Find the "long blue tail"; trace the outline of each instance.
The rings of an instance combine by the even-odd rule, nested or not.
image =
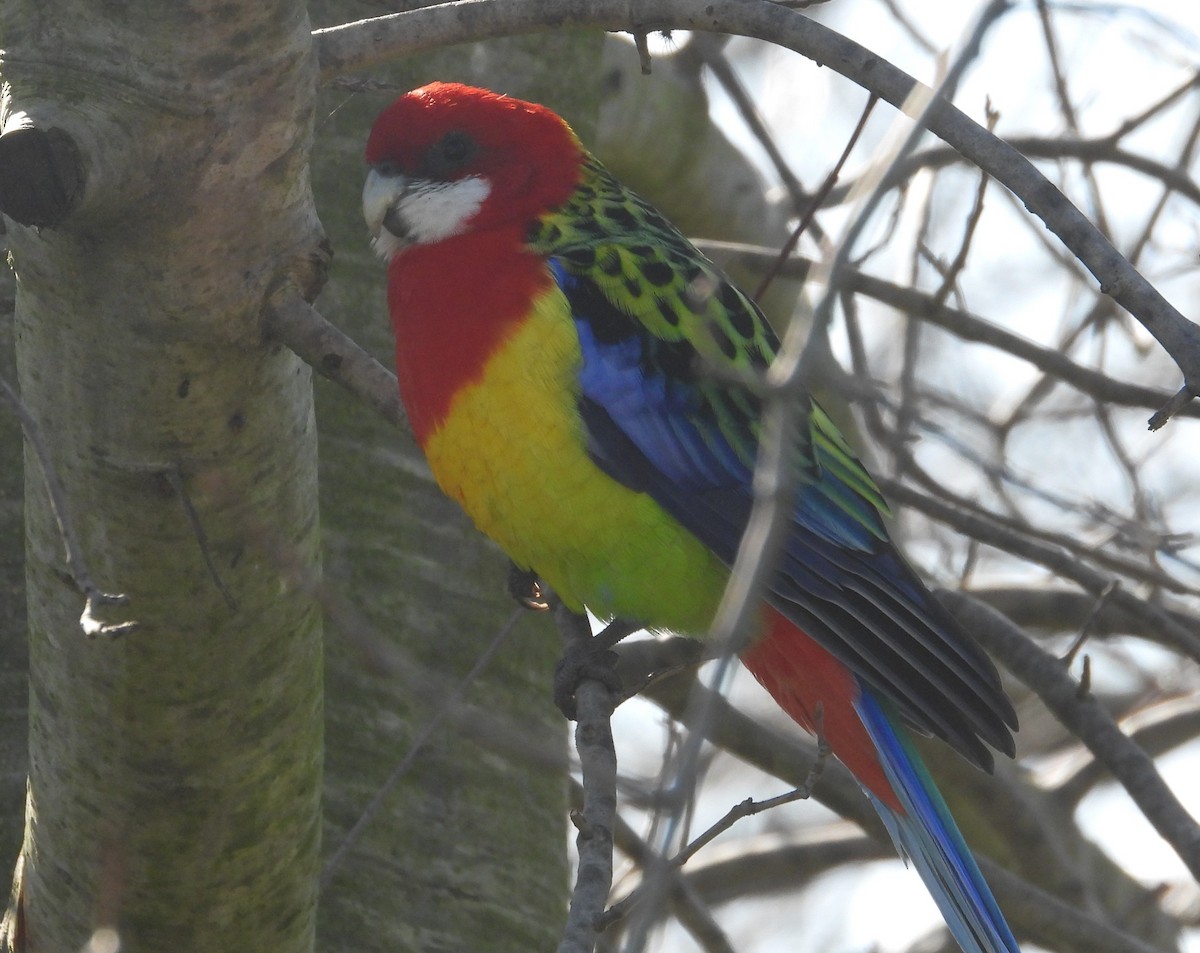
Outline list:
[[[923,762],[910,741],[865,689],[855,706],[875,746],[890,783],[904,809],[904,814],[894,810],[868,793],[901,855],[912,860],[939,908],[953,936],[966,953],[1020,953],[1016,941],[974,859]]]

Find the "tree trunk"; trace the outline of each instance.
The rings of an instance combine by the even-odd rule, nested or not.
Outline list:
[[[263,302],[282,283],[313,287],[309,265],[321,236],[306,181],[315,73],[305,6],[292,0],[236,5],[205,0],[114,8],[71,0],[9,3],[3,25],[3,78],[11,89],[11,111],[22,110],[36,129],[61,131],[74,145],[84,186],[60,228],[11,228],[12,260],[17,276],[17,357],[22,398],[40,430],[89,571],[101,588],[129,595],[129,605],[105,610],[105,621],[137,620],[137,630],[120,638],[85,639],[79,628],[84,599],[70,573],[39,465],[27,442],[25,488],[30,655],[29,803],[20,909],[10,911],[8,942],[34,950],[77,950],[100,927],[119,931],[122,950],[308,950],[313,942],[322,737],[320,624],[312,586],[318,567],[315,433],[308,368],[260,334]]]
[[[28,650],[26,636],[23,547],[22,456],[21,430],[16,415],[0,409],[0,872],[18,853],[21,845],[28,760],[27,739],[28,735],[27,702]],[[15,284],[10,269],[1,269],[0,278],[0,378],[12,386],[16,380],[13,350],[12,315]]]

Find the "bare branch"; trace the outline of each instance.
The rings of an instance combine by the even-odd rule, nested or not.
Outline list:
[[[1170,844],[1196,879],[1200,880],[1200,828],[1163,781],[1152,759],[1125,735],[1109,716],[1091,697],[1080,698],[1076,685],[1060,664],[1026,637],[1016,626],[993,609],[961,593],[941,589],[936,593],[965,629],[969,631],[1015,675],[1038,694],[1057,718],[1097,756],[1120,782],[1159,834]]]
[[[946,100],[869,50],[802,15],[765,0],[716,0],[698,7],[692,0],[644,0],[633,18],[626,0],[590,0],[571,5],[569,10],[551,0],[462,0],[313,32],[324,80],[389,58],[455,42],[466,42],[494,36],[588,25],[633,32],[672,28],[734,33],[766,40],[793,50],[831,68],[905,112],[915,108],[925,126],[1019,196],[1029,210],[1043,220],[1096,278],[1102,290],[1141,322],[1180,367],[1188,394],[1200,394],[1200,328],[1182,316],[1113,246],[1077,208],[1017,150],[979,126]],[[1154,418],[1160,427],[1178,407],[1171,403]]]
[[[670,881],[672,891],[678,882],[676,874],[689,860],[721,834],[729,830],[740,820],[786,804],[811,797],[831,752],[824,738],[818,738],[816,755],[803,782],[792,791],[761,801],[748,797],[728,810],[726,814],[667,860],[646,850],[647,861],[643,862],[649,873],[641,885],[610,910],[605,919],[609,921],[624,916],[627,910],[658,893],[665,881]]]
[[[1120,148],[1110,136],[1083,139],[1075,138],[1020,136],[1005,136],[1001,141],[1028,158],[1042,159],[1075,160],[1086,163],[1115,165],[1127,168],[1161,182],[1169,191],[1178,193],[1195,204],[1200,204],[1200,186],[1181,169],[1172,168],[1146,156]],[[919,171],[937,169],[959,164],[972,158],[952,147],[932,146],[915,153],[893,170],[887,180],[889,185],[899,185],[909,180]],[[832,191],[829,201],[833,204],[845,201],[857,186],[857,180],[853,180]],[[1018,198],[1024,198],[1019,190],[1011,189]]]
[[[1200,87],[1200,71],[1196,71],[1186,80],[1157,101],[1139,113],[1125,120],[1110,134],[1109,138],[1115,141],[1120,139],[1162,113],[1184,97],[1187,93]]]
[[[674,719],[682,722],[694,732],[702,727],[688,700],[698,693],[707,695],[712,714],[708,725],[704,726],[704,737],[713,744],[731,752],[744,761],[797,787],[803,784],[818,756],[816,743],[795,733],[785,735],[767,728],[731,705],[719,694],[696,684],[692,678],[676,677],[651,684],[642,695],[661,707]],[[827,764],[820,784],[813,790],[813,798],[844,818],[850,819],[884,843],[890,842],[887,832],[857,783],[844,766],[835,761]]]
[[[566,925],[557,953],[590,953],[595,948],[598,927],[606,906],[612,882],[612,854],[616,809],[617,766],[610,722],[615,700],[609,687],[594,679],[584,678],[575,689],[576,721],[575,737],[584,791],[584,808],[580,815],[572,817],[578,830],[577,843],[579,862]],[[570,652],[573,646],[585,645],[593,638],[587,618],[559,606],[556,610],[556,619]]]
[[[268,335],[288,347],[316,371],[347,389],[391,423],[398,426],[407,426],[395,375],[341,331],[330,323],[295,291],[283,291],[270,301],[266,315],[265,330]]]
[[[912,40],[928,55],[936,55],[938,51],[927,37],[920,31],[895,0],[879,0],[887,9],[889,14]]]
[[[839,157],[806,207],[801,210],[800,219],[788,239],[776,255],[771,267],[765,274],[752,295],[752,299],[759,302],[779,273],[781,269],[791,255],[805,231],[815,227],[815,215],[836,183],[843,167],[863,131],[877,101],[872,95],[864,107],[859,119]],[[816,231],[817,236],[821,235],[820,231]]]
[[[1111,922],[1078,910],[978,853],[977,859],[1008,918],[1020,936],[1064,953],[1148,953],[1154,949]],[[738,758],[792,784],[799,784],[816,757],[815,745],[791,735],[784,738],[728,705],[723,698],[713,697],[714,713],[708,736],[713,743],[735,754]],[[890,838],[854,780],[839,762],[829,763],[813,797],[868,832],[877,845],[890,846]],[[651,686],[645,696],[663,706],[674,718],[686,717],[690,692],[683,679],[670,679]],[[835,851],[872,853],[865,845],[845,844],[831,848]],[[701,893],[713,903],[732,898],[704,887]],[[818,854],[808,858],[816,865],[836,862]],[[707,882],[706,878],[697,881],[698,888]]]
[[[1152,563],[1103,550],[1067,532],[1044,529],[1031,525],[1024,519],[992,512],[971,499],[955,493],[914,463],[910,468],[915,480],[929,492],[957,509],[961,514],[978,518],[982,522],[973,524],[978,527],[990,525],[997,534],[975,537],[977,541],[993,544],[1005,550],[1013,540],[1024,540],[1022,555],[1049,566],[1045,559],[1055,560],[1051,550],[1040,545],[1045,543],[1079,559],[1078,567],[1086,569],[1088,564],[1118,572],[1132,580],[1144,583],[1169,592],[1187,595],[1197,595],[1197,589],[1174,578]],[[924,507],[928,514],[932,508],[928,500],[913,498],[916,508]],[[1115,586],[1115,580],[1109,580],[1096,595],[1103,595]],[[900,485],[894,478],[881,478],[881,483],[891,487]],[[1069,565],[1060,559],[1052,564],[1057,567]],[[909,491],[903,488],[896,493],[897,497]]]
[[[1175,697],[1153,704],[1132,713],[1121,719],[1120,728],[1147,754],[1156,757],[1193,741],[1200,735],[1200,700],[1188,697]],[[1109,779],[1109,773],[1105,765],[1084,746],[1080,746],[1066,762],[1058,765],[1046,782],[1053,786],[1054,794],[1072,804],[1077,804],[1097,785]]]
[[[811,214],[824,203],[810,196],[791,168],[758,110],[756,105],[738,77],[724,50],[725,44],[714,38],[700,34],[693,41],[688,50],[693,48],[732,100],[754,138],[762,146],[789,195],[793,208],[797,214]],[[757,301],[761,296],[761,289],[752,296]],[[817,231],[818,239],[822,235]]]
[[[833,296],[852,290],[875,295],[968,339],[991,344],[1030,361],[1056,380],[1062,380],[1097,399],[1140,407],[1162,407],[1152,421],[1161,425],[1173,412],[1200,416],[1191,399],[1200,378],[1200,332],[1166,304],[1115,250],[1026,160],[970,124],[954,108],[935,98],[924,121],[1011,189],[1061,236],[1112,296],[1126,307],[1143,310],[1139,317],[1175,359],[1184,374],[1185,386],[1173,401],[1160,391],[1119,382],[1094,369],[1082,366],[1059,353],[998,329],[963,310],[944,306],[952,281],[944,281],[942,294],[931,296],[893,287],[845,268],[840,280],[830,283]],[[873,56],[868,71],[861,56],[865,51],[809,22],[798,25],[752,0],[720,0],[700,12],[693,3],[684,11],[675,2],[649,0],[637,9],[638,23],[631,22],[628,5],[599,2],[582,4],[579,22],[622,24],[643,33],[660,13],[678,27],[731,30],[730,23],[754,24],[759,33],[800,50],[874,90],[902,108],[908,91],[924,89]],[[489,22],[496,32],[512,32],[522,22],[530,29],[546,27],[523,18],[542,19],[550,8],[544,3],[497,0],[487,5],[470,1],[364,22],[360,36],[408,49],[429,39],[422,30],[438,25],[456,40],[476,38]],[[1123,611],[1136,628],[1167,641],[1196,656],[1200,646],[1194,619],[1165,610],[1154,602],[1117,588],[1095,616],[1095,632],[1104,632]],[[1048,565],[1097,594],[1112,584],[1114,578],[1093,568],[1102,561],[1075,549],[1058,550],[1052,545],[1025,537],[1021,547],[1013,543],[1023,532],[1015,519],[995,536],[996,521],[969,525],[968,532],[979,531],[984,540]],[[1175,189],[1192,201],[1200,201],[1200,193],[1182,168],[1172,170],[1115,148],[1114,139],[1097,145],[1075,139],[1076,150],[1091,157],[1082,161],[1116,161],[1161,177],[1165,189]],[[1070,918],[1036,899],[1029,922],[1043,922],[1045,932],[1027,928],[1022,936],[1053,937]],[[1127,942],[1105,925],[1106,940],[1059,940],[1063,949],[1139,949],[1137,941]],[[326,73],[337,68],[338,51],[345,55],[349,47],[337,45],[352,36],[323,30],[317,37]],[[1145,568],[1122,564],[1119,571],[1147,580],[1162,573],[1148,560]],[[556,16],[545,22],[555,29],[576,14],[555,3]],[[689,717],[698,734],[719,732],[723,729]],[[1096,920],[1075,928],[1077,937],[1090,937],[1098,928]],[[376,48],[347,54],[362,61],[385,54]],[[770,466],[767,471],[768,498],[782,494],[778,480],[772,484]],[[1138,463],[1136,454],[1125,454],[1123,446],[1114,447],[1131,469]],[[944,154],[949,162],[958,160],[949,150],[929,150],[907,164],[927,155]],[[934,514],[962,528],[961,515]],[[755,604],[751,586],[742,592],[743,605]],[[1010,905],[1007,891],[999,881],[996,889],[1006,907]],[[1007,503],[1014,514],[1019,506],[1011,497]],[[961,265],[961,259],[947,270],[953,274]],[[1079,596],[1094,608],[1096,599]],[[390,397],[395,395],[394,385],[388,382]],[[673,900],[677,886],[668,886]],[[761,545],[762,535],[750,545]],[[923,502],[931,513],[937,508]],[[413,17],[399,24],[398,17]]]
[[[900,483],[881,479],[880,484],[890,497],[951,525],[973,538],[1050,568],[1098,596],[1108,588],[1111,578],[1079,562],[1060,548],[1049,545],[997,524],[981,516],[964,512]],[[1200,659],[1200,634],[1175,622],[1159,608],[1119,587],[1111,596],[1113,603],[1143,619],[1161,642],[1171,645],[1193,658]]]
[[[921,318],[956,335],[963,340],[989,345],[1024,360],[1053,377],[1096,399],[1123,406],[1145,408],[1161,406],[1172,397],[1164,391],[1120,381],[1071,360],[1060,351],[1044,347],[969,312],[938,303],[934,295],[887,281],[856,270],[846,272],[843,281],[844,289],[892,306],[910,316]],[[704,250],[733,258],[743,258],[761,268],[778,254],[772,249],[751,245],[705,240],[696,243]],[[814,260],[801,256],[793,256],[781,273],[788,278],[803,278],[814,266]],[[1200,418],[1200,408],[1189,402],[1178,410],[1181,415]]]
[[[734,953],[728,939],[687,877],[676,871],[672,876],[670,897],[673,911],[684,927],[706,953]],[[614,834],[616,847],[645,868],[662,861],[622,818],[618,815]],[[607,930],[619,921],[628,907],[628,903],[636,894],[636,888],[632,893],[606,911],[601,920],[603,930]],[[572,804],[582,804],[583,789],[573,782],[571,788]]]
[[[692,841],[671,860],[674,865],[681,866],[718,836],[733,827],[737,821],[794,801],[810,798],[831,753],[829,747],[823,740],[818,740],[817,755],[803,783],[792,791],[775,797],[760,801],[748,798],[732,807],[725,815]]]
[[[1046,0],[1036,0],[1036,6],[1054,81],[1060,111],[1065,121],[1066,128],[1077,136],[1080,129],[1075,109],[1068,90],[1067,81],[1062,68],[1058,47],[1058,41],[1051,18],[1049,7]],[[1106,235],[1111,236],[1111,231],[1101,198],[1101,191],[1090,163],[1085,165],[1083,170],[1094,208],[1094,215],[1098,228]]]
[[[865,836],[853,825],[843,822],[812,830],[801,830],[752,836],[740,839],[724,849],[719,843],[694,859],[686,869],[686,879],[706,902],[714,905],[738,900],[749,894],[767,894],[808,885],[818,876],[844,864],[889,859],[892,854],[890,845]]]
[[[1126,610],[1109,599],[1105,600],[1099,611],[1093,616],[1097,603],[1096,595],[1055,587],[994,587],[970,589],[969,595],[987,604],[1024,629],[1036,629],[1053,632],[1065,632],[1079,629],[1090,616],[1092,637],[1129,634],[1152,640],[1155,632],[1146,629],[1147,620]],[[1171,609],[1169,605],[1160,607],[1174,623],[1184,628],[1200,631],[1200,619],[1180,610]]]
[[[986,858],[978,858],[981,869],[1019,935],[1045,948],[1068,953],[1164,953],[1159,949],[1150,945],[1111,922],[1078,910]]]

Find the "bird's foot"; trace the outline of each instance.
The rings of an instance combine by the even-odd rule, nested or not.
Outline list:
[[[550,595],[539,579],[536,572],[520,568],[514,563],[510,561],[507,579],[507,588],[509,593],[520,606],[531,611],[547,611],[551,606]]]
[[[621,692],[621,680],[615,669],[618,658],[617,653],[609,649],[598,650],[589,644],[571,646],[566,650],[555,666],[553,693],[555,704],[566,718],[573,721],[576,717],[576,691],[584,680],[597,680],[614,695]]]
[[[568,720],[576,720],[576,691],[583,680],[597,680],[614,695],[621,695],[622,683],[615,667],[619,657],[612,649],[619,641],[641,628],[638,624],[616,619],[594,636],[590,634],[586,617],[570,614],[569,622],[559,621],[565,632],[568,626],[576,628],[576,635],[568,634],[567,645],[555,668],[553,691],[555,704]]]

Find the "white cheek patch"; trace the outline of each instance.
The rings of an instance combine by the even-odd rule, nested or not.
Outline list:
[[[407,230],[407,244],[431,244],[462,233],[490,194],[491,186],[487,179],[475,175],[457,181],[444,183],[417,182],[400,198],[395,207]]]

